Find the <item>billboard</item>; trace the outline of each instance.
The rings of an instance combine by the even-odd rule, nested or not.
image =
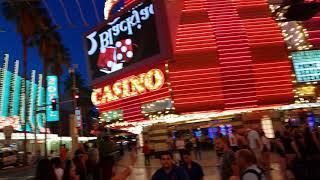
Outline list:
[[[155,11],[152,0],[147,0],[141,2],[135,6],[127,9],[122,13],[116,17],[111,18],[105,23],[97,27],[92,31],[86,34],[85,37],[89,66],[91,74],[91,78],[95,79],[117,71],[133,64],[154,56],[160,53],[160,46],[157,34]]]
[[[54,99],[58,100],[58,80],[57,76],[47,76],[47,92],[46,101],[48,106],[46,108],[46,118],[48,122],[59,121],[59,117],[58,104],[57,106],[57,110],[55,111],[53,111],[51,104],[52,99]]]
[[[296,76],[297,82],[308,82],[319,81],[320,79],[320,50],[311,50],[309,51],[303,51],[293,52],[292,54],[293,64]]]

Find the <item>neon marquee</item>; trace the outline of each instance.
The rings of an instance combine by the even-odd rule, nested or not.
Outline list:
[[[136,76],[131,76],[127,78],[116,81],[115,83],[111,85],[107,85],[101,88],[94,89],[92,94],[91,99],[94,105],[99,105],[126,98],[138,95],[147,92],[159,90],[163,85],[165,81],[165,79],[164,75],[162,71],[158,69],[152,69],[146,73],[143,73]]]

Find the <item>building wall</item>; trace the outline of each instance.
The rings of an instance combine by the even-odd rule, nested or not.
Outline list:
[[[169,64],[170,70],[170,81],[172,84],[174,102],[178,112],[185,112],[197,110],[223,110],[262,106],[260,105],[287,104],[293,102],[292,70],[291,65],[283,39],[281,32],[276,23],[271,17],[267,2],[263,0],[248,1],[240,0],[235,1],[227,0],[184,0],[184,6],[183,11],[178,28],[176,47],[176,55],[173,62]]]
[[[157,68],[166,73],[166,83],[160,90],[118,100],[99,106],[101,112],[120,109],[124,112],[124,121],[138,121],[145,120],[141,112],[141,105],[147,103],[167,98],[172,98],[177,113],[213,110],[225,110],[284,104],[289,104],[293,103],[292,67],[281,32],[276,22],[272,19],[267,2],[263,0],[246,1],[242,0],[178,0],[169,3],[182,5],[181,12],[172,12],[177,10],[167,5],[167,16],[174,15],[174,19],[169,22],[171,36],[175,37],[173,41],[167,41],[174,44],[174,55],[171,59],[147,66],[138,66],[131,72],[122,74],[99,84],[95,84],[93,88],[100,88],[113,83],[120,79],[144,73],[153,68]]]

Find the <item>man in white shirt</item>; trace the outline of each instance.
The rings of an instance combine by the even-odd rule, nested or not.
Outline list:
[[[255,155],[258,160],[261,158],[262,145],[260,137],[258,132],[254,130],[250,129],[247,136],[248,141],[249,145],[249,148],[253,151]]]
[[[243,180],[264,180],[266,179],[263,171],[257,166],[257,162],[255,156],[251,151],[246,149],[241,149],[243,150],[239,150],[236,154],[237,165],[239,166],[241,173],[242,171],[240,179]]]
[[[236,152],[239,148],[238,149],[238,144],[236,136],[234,135],[235,131],[233,128],[232,132],[228,135],[229,144],[233,152]]]

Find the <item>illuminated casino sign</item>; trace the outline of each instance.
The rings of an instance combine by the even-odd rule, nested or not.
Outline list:
[[[310,51],[303,51],[293,52],[292,55],[293,62],[294,68],[296,74],[296,78],[298,82],[306,82],[319,81],[320,79],[320,50],[312,50]]]
[[[91,98],[93,104],[97,106],[103,104],[122,99],[138,95],[147,92],[159,90],[163,85],[165,81],[165,79],[164,75],[162,71],[158,69],[152,69],[146,73],[144,73],[137,75],[132,76],[119,80],[112,84],[107,85],[101,88],[94,89]]]
[[[151,57],[160,53],[159,41],[158,42],[154,8],[153,4],[151,0],[146,0],[131,8],[117,17],[111,18],[104,24],[100,25],[85,35],[88,58],[92,79],[94,79],[119,70],[134,63],[138,62],[144,59]]]

